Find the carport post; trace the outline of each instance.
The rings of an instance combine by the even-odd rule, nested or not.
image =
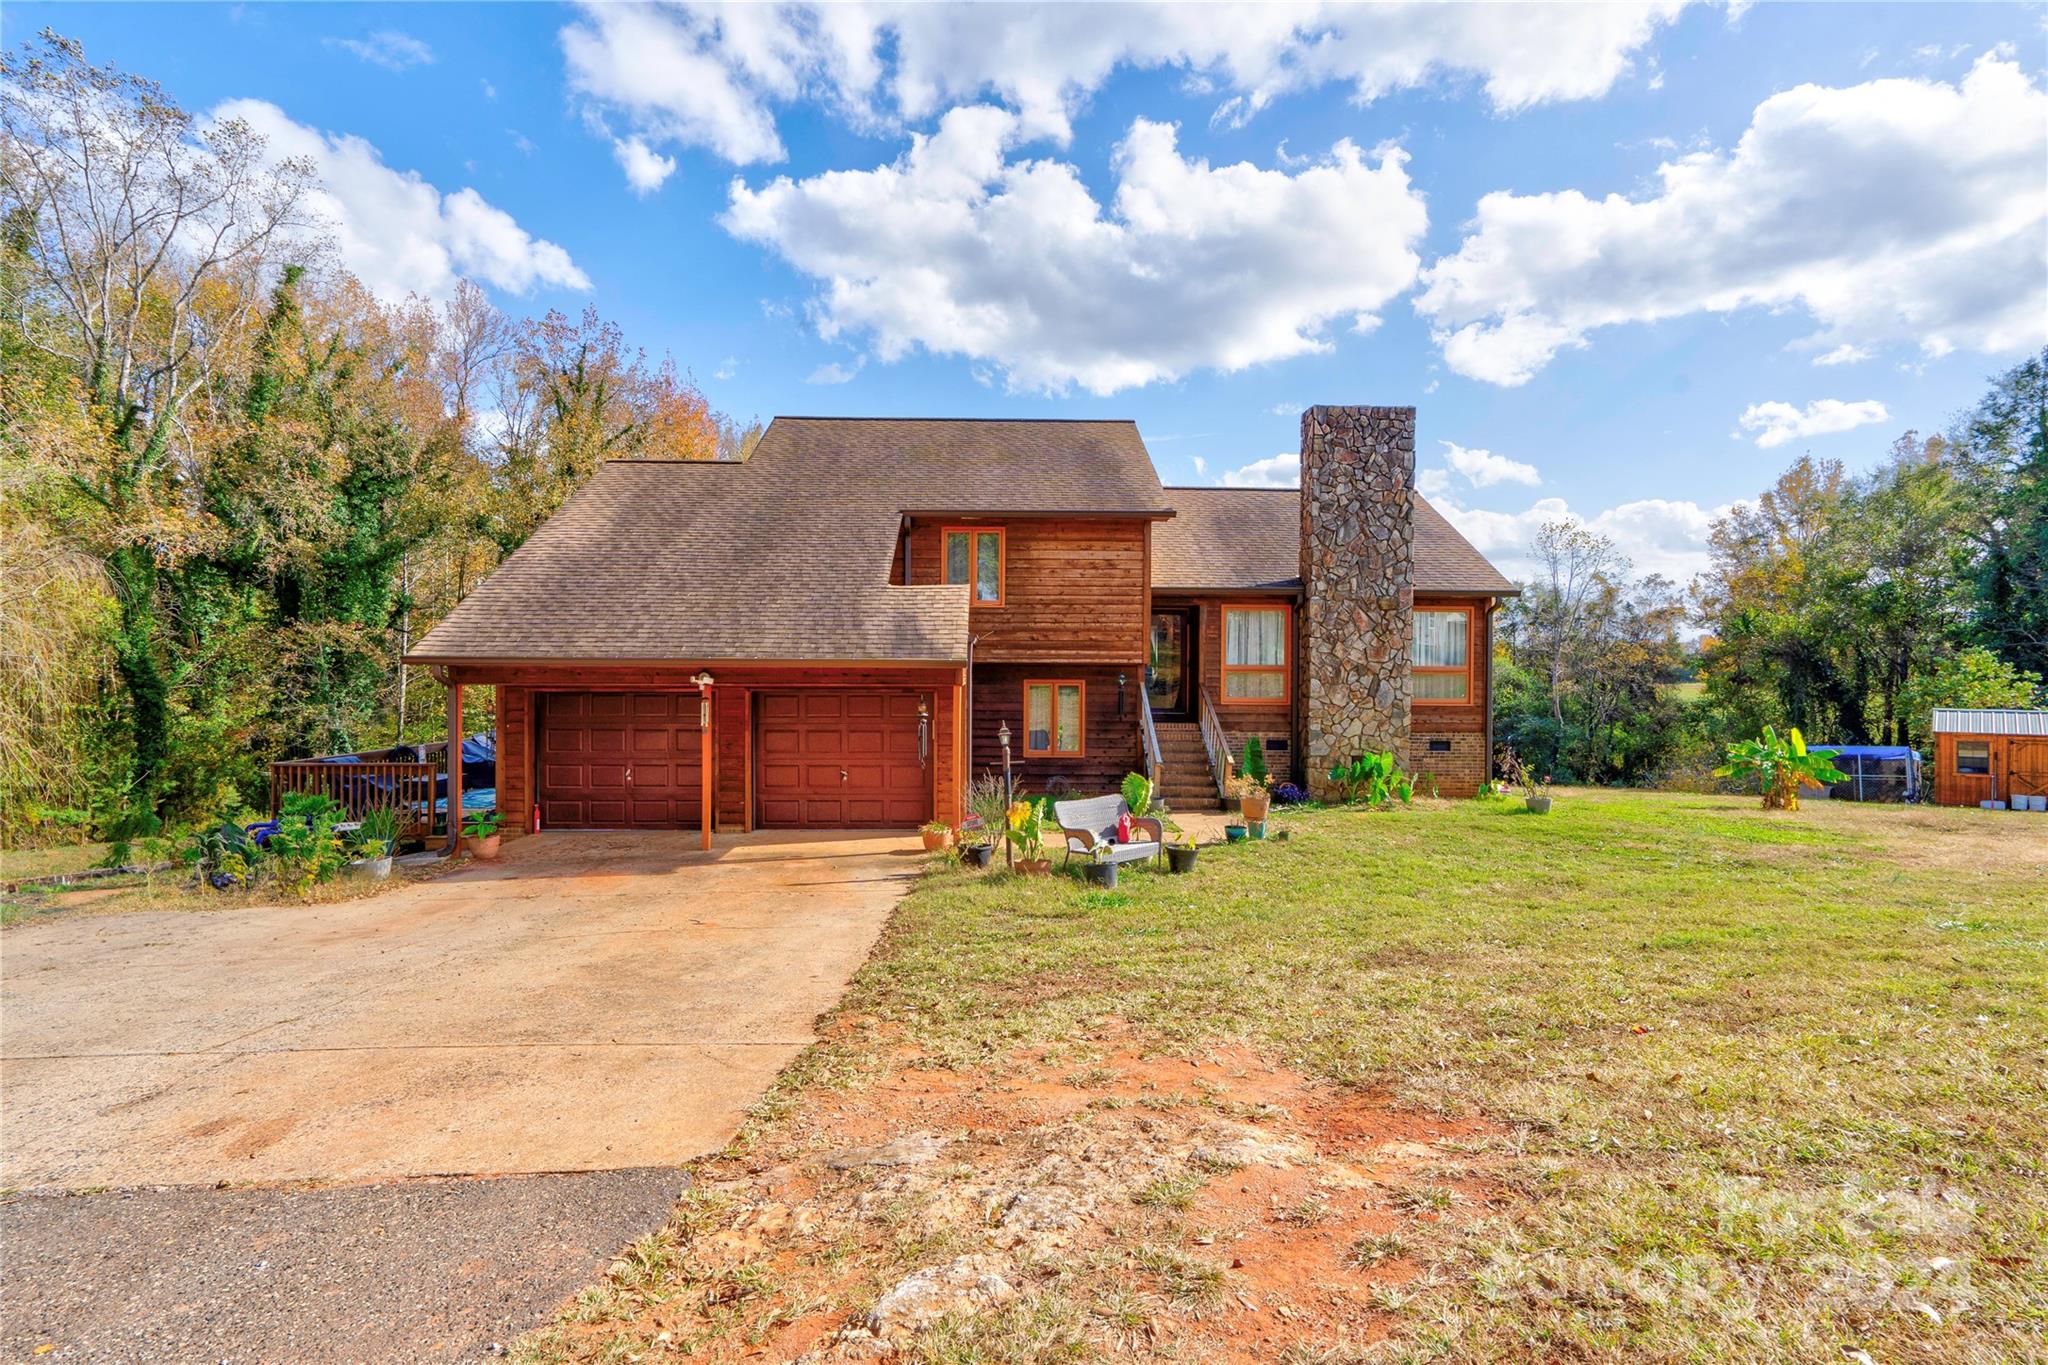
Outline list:
[[[706,671],[696,676],[695,681],[700,691],[700,706],[701,848],[708,852],[712,846],[713,808],[712,695],[713,677]]]
[[[447,729],[448,739],[446,748],[447,788],[445,823],[446,827],[445,856],[454,856],[459,850],[461,810],[462,687],[458,677],[451,668],[443,679],[447,701]],[[430,792],[428,824],[431,824],[431,796]]]

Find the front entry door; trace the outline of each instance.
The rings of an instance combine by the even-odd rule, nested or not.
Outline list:
[[[1147,675],[1148,700],[1156,720],[1185,721],[1193,715],[1193,692],[1196,677],[1194,612],[1190,609],[1154,612],[1151,623]]]

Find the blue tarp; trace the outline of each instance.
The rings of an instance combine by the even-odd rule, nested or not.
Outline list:
[[[1839,756],[1866,756],[1882,760],[1903,761],[1917,757],[1916,752],[1908,746],[1858,745],[1840,745],[1809,743],[1809,749]]]

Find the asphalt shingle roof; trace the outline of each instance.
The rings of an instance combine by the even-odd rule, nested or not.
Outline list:
[[[1300,506],[1298,489],[1167,488],[1166,493],[1178,515],[1154,528],[1153,579],[1155,589],[1228,590],[1299,588]],[[1517,592],[1516,585],[1499,572],[1419,493],[1415,499],[1414,530],[1415,590],[1424,593],[1501,595]]]
[[[608,463],[408,655],[418,662],[523,660],[664,661],[762,660],[962,662],[966,657],[968,593],[966,586],[890,586],[888,577],[904,512],[1170,515],[1169,506],[1135,425],[1127,421],[1012,421],[789,418],[776,418],[744,463],[625,461]]]

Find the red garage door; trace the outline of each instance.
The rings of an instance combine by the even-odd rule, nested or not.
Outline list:
[[[538,796],[542,828],[697,828],[701,822],[701,746],[698,695],[691,692],[630,694],[594,693],[542,693],[540,699]]]
[[[757,694],[756,816],[759,826],[774,828],[900,828],[917,826],[930,818],[931,775],[920,753],[919,698],[916,694],[801,692]]]

